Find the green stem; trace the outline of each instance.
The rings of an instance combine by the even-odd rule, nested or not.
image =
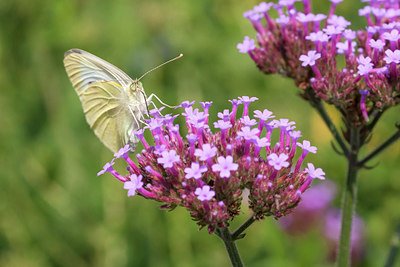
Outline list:
[[[391,244],[391,248],[386,262],[385,267],[391,267],[394,265],[396,258],[398,254],[400,243],[400,221],[399,224],[398,223],[397,228],[392,238]]]
[[[373,151],[358,163],[358,166],[362,167],[363,166],[370,160],[382,152],[388,147],[400,138],[400,130],[397,130],[394,134],[385,141]]]
[[[238,250],[235,243],[235,239],[233,239],[231,234],[228,228],[220,228],[216,230],[216,234],[221,238],[224,243],[230,259],[231,263],[233,267],[243,267],[243,264]]]
[[[357,161],[360,145],[360,129],[355,127],[350,127],[350,145],[351,149],[348,155],[348,167],[346,185],[343,195],[342,208],[342,225],[340,237],[337,264],[338,267],[344,267],[350,265],[350,258],[351,236],[352,223],[353,215],[355,210],[357,193],[357,180],[356,180],[358,169],[357,165],[358,161]]]
[[[232,238],[233,240],[237,240],[238,238],[242,233],[244,231],[256,220],[254,214],[245,222],[236,230],[232,233]]]
[[[341,148],[344,155],[348,155],[348,149],[337,129],[330,117],[326,111],[320,99],[316,98],[314,92],[311,90],[307,90],[308,95],[310,99],[312,105],[317,111],[327,126],[333,136],[334,137]]]

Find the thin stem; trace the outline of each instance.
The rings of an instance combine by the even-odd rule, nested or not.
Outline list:
[[[312,106],[315,107],[315,108],[327,126],[331,133],[338,143],[341,148],[344,155],[348,155],[349,152],[347,147],[337,129],[330,117],[326,111],[320,99],[316,98],[314,92],[311,90],[306,90],[307,94],[309,97],[311,101]]]
[[[232,233],[232,239],[235,240],[241,235],[243,231],[244,231],[256,220],[254,214],[245,222],[236,230]]]
[[[399,251],[400,241],[400,221],[399,224],[398,224],[395,232],[392,238],[391,244],[391,248],[386,262],[385,267],[392,267],[394,264]]]
[[[370,160],[382,152],[388,147],[392,144],[398,139],[400,138],[400,129],[399,129],[389,138],[385,141],[373,151],[358,163],[358,166],[363,166]]]
[[[357,165],[357,161],[360,145],[360,129],[356,127],[350,127],[350,145],[351,149],[348,155],[348,167],[346,185],[343,195],[342,206],[342,225],[339,244],[337,263],[337,267],[344,267],[350,265],[350,255],[351,239],[352,221],[355,208],[356,204],[357,190],[357,178],[356,180],[358,169]]]
[[[216,230],[216,234],[221,238],[224,243],[230,259],[231,263],[233,267],[243,267],[243,264],[240,255],[236,246],[235,241],[232,237],[232,236],[228,228],[220,228]]]

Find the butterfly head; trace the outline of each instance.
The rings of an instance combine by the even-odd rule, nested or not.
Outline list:
[[[138,93],[140,93],[144,91],[143,88],[142,83],[137,79],[135,80],[130,84],[130,88],[133,92]]]

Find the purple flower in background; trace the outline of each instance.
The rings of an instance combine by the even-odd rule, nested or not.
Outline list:
[[[308,190],[302,195],[302,200],[294,212],[285,217],[280,218],[278,222],[280,227],[284,229],[285,232],[292,235],[305,235],[310,230],[316,227],[324,221],[326,212],[330,209],[333,201],[337,194],[337,189],[335,184],[331,181],[327,180],[322,183],[318,183]]]
[[[325,220],[324,235],[328,243],[330,250],[330,255],[329,259],[333,262],[336,258],[336,254],[341,228],[341,211],[333,208],[325,215]],[[355,213],[352,223],[351,241],[351,245],[352,263],[356,265],[363,257],[365,246],[364,238],[365,234],[365,228],[363,220]]]

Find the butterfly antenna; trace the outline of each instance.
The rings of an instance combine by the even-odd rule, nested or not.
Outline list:
[[[145,76],[149,73],[165,65],[182,57],[183,57],[183,56],[182,52],[180,55],[165,62],[161,64],[156,67],[155,67],[144,73],[141,77],[137,79],[139,81]]]

